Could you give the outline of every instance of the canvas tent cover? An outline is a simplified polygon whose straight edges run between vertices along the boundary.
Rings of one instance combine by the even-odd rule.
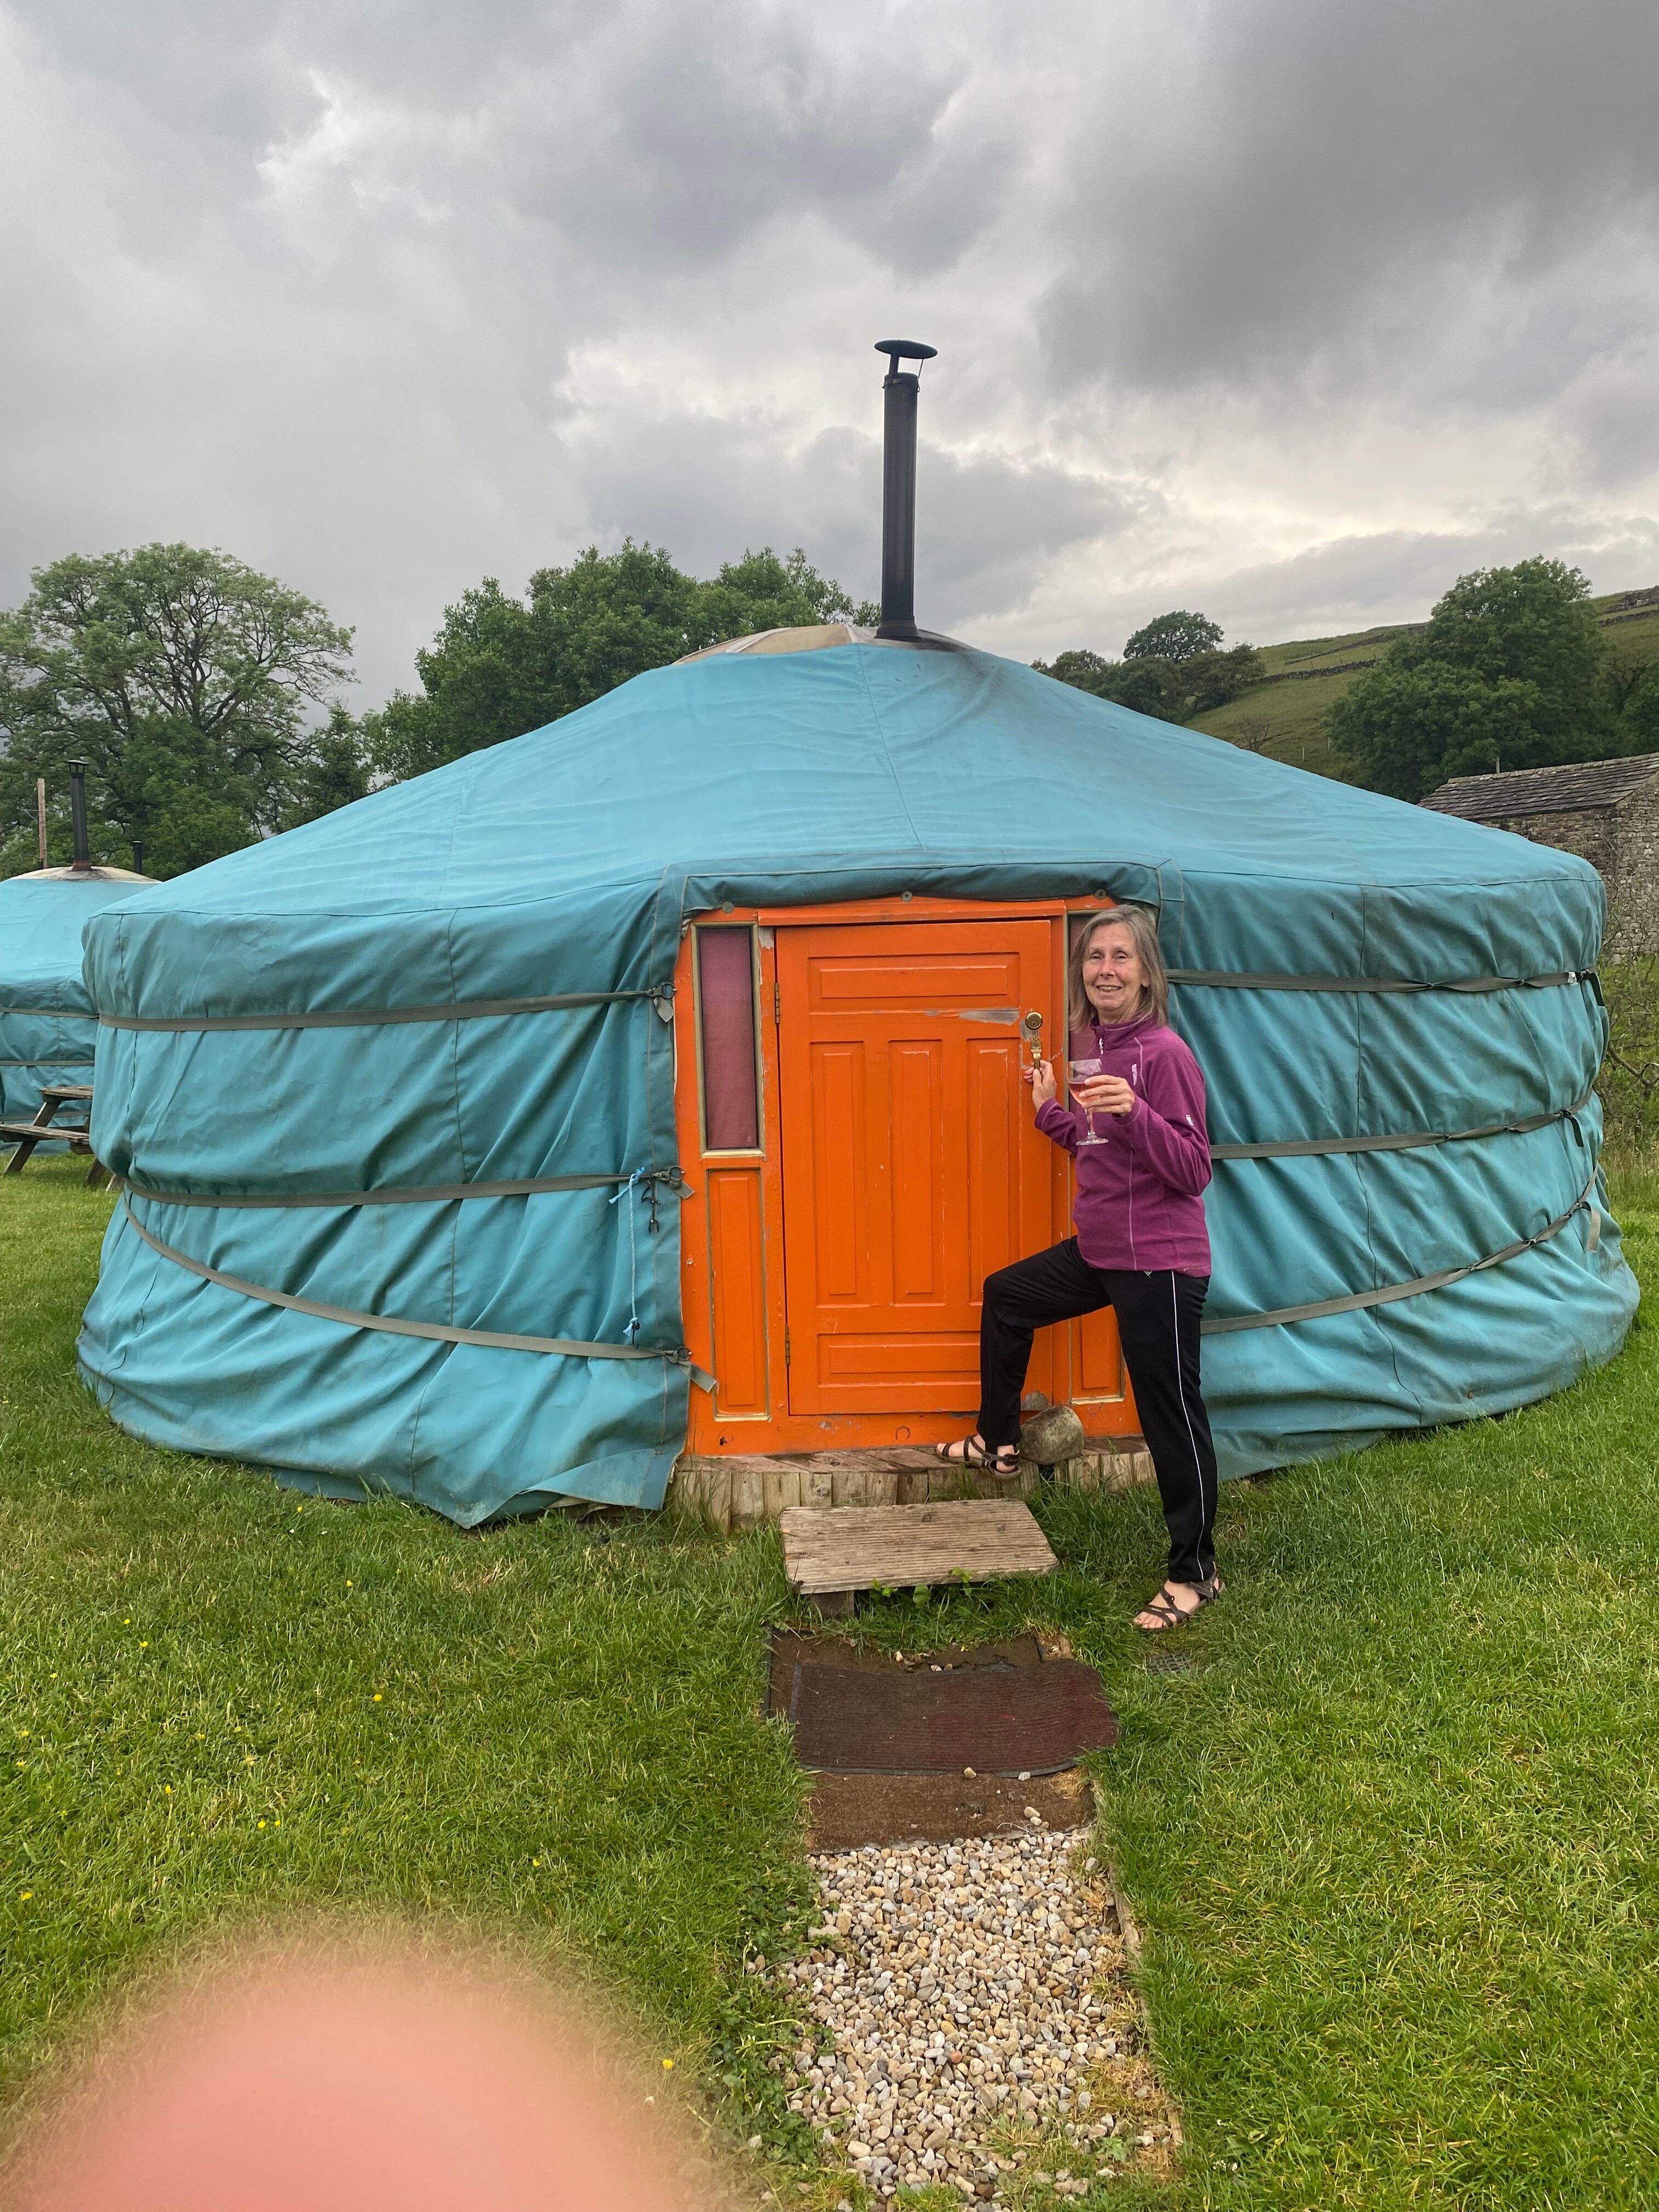
[[[77,875],[66,868],[33,872],[0,881],[0,1105],[7,1120],[33,1119],[40,1106],[41,1085],[92,1083],[97,1027],[82,973],[82,930],[89,915],[144,886],[149,879],[121,871],[94,871]]]
[[[660,1018],[685,918],[723,902],[788,905],[897,894],[1027,899],[1107,891],[1156,907],[1181,1027],[1206,1072],[1218,1167],[1207,1204],[1215,1254],[1205,1381],[1224,1468],[1237,1474],[1408,1427],[1508,1408],[1563,1384],[1620,1345],[1638,1297],[1598,1183],[1595,1075],[1606,1026],[1593,975],[1605,902],[1596,874],[1575,857],[1321,779],[1100,702],[994,656],[854,645],[787,655],[722,654],[640,677],[588,708],[102,912],[88,930],[86,974],[100,1012],[94,1145],[131,1187],[112,1224],[79,1348],[82,1370],[125,1428],[159,1443],[269,1464],[324,1488],[386,1487],[470,1522],[563,1496],[655,1505],[687,1427],[676,1200],[676,1170],[673,1030]]]

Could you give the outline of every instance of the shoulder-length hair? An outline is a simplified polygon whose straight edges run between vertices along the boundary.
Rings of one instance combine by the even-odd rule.
[[[1092,1025],[1094,1012],[1083,987],[1083,964],[1090,945],[1103,928],[1113,927],[1127,931],[1141,964],[1145,978],[1138,1013],[1150,1014],[1158,1025],[1168,1025],[1169,982],[1152,915],[1144,908],[1123,903],[1085,921],[1074,930],[1067,965],[1067,1020],[1070,1031],[1085,1030]]]

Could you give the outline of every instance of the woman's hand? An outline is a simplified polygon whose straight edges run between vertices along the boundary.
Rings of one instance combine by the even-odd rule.
[[[1033,1108],[1039,1108],[1054,1098],[1057,1091],[1057,1082],[1053,1064],[1044,1060],[1036,1067],[1026,1066],[1022,1069],[1022,1079],[1031,1087]]]
[[[1073,1102],[1090,1112],[1126,1117],[1133,1110],[1136,1093],[1127,1079],[1114,1076],[1103,1075],[1075,1088],[1073,1093]]]

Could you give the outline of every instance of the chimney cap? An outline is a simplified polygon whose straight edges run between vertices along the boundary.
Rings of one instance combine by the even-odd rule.
[[[938,349],[918,341],[895,339],[878,342],[873,349],[889,356],[890,374],[898,374],[900,361],[913,361],[919,364],[927,359],[936,357]]]

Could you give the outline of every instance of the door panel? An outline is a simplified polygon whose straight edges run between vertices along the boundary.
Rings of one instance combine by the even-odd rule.
[[[969,1046],[968,1103],[969,1278],[975,1283],[1021,1255],[1018,1125],[1012,1127],[1006,1104],[1011,1095],[1023,1103],[1025,1094],[1018,1076],[1023,1060],[1019,1041],[973,1040]]]
[[[711,1168],[706,1170],[713,1328],[718,1377],[718,1408],[723,1418],[763,1418],[768,1412],[761,1178],[757,1169]]]
[[[860,1043],[815,1046],[811,1052],[811,1216],[818,1258],[818,1285],[824,1300],[861,1302],[866,1294],[868,1196],[866,1175],[864,1050]]]
[[[1050,927],[1044,921],[778,927],[776,939],[789,1407],[791,1413],[971,1412],[977,1407],[980,1290],[987,1272],[1050,1242],[1054,1154],[1034,1128],[1024,1085],[1018,1018],[1027,1007],[1042,1009],[1050,1036]],[[1031,1386],[1050,1387],[1047,1332],[1032,1362]]]
[[[936,1302],[942,1292],[945,1278],[944,1220],[940,1202],[945,1132],[943,1091],[943,1048],[937,1040],[890,1044],[889,1069],[892,1146],[890,1183],[894,1303]]]

